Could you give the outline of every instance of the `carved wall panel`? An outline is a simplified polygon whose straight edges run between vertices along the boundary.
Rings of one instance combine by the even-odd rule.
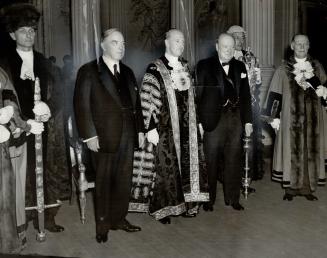
[[[241,0],[195,0],[195,7],[194,5],[195,15],[194,23],[195,31],[195,44],[196,60],[202,59],[207,57],[215,53],[215,41],[220,33],[225,32],[229,26],[236,24],[241,24],[241,12],[240,14],[241,6]]]
[[[149,63],[164,53],[164,39],[165,33],[170,27],[170,0],[123,0],[119,1],[109,0],[111,1],[103,0],[101,3],[101,23],[102,31],[111,27],[116,27],[121,30],[124,35],[126,43],[126,52],[124,62],[133,69],[138,81],[142,79],[146,68]]]

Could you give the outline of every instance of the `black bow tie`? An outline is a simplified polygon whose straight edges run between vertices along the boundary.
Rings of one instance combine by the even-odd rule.
[[[231,64],[228,62],[223,62],[221,63],[223,67]]]

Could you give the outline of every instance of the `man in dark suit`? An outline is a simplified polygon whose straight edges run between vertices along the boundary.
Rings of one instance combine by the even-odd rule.
[[[79,70],[77,77],[74,99],[74,105],[77,128],[80,136],[90,149],[94,167],[96,174],[95,191],[96,239],[99,243],[107,241],[109,229],[115,230],[120,229],[129,232],[141,231],[140,227],[132,225],[125,219],[128,211],[129,198],[130,196],[134,148],[143,144],[144,140],[144,127],[137,84],[134,74],[130,68],[119,61],[124,57],[125,43],[122,33],[115,29],[110,29],[104,32],[101,43],[103,54],[98,63],[95,60],[82,66]]]
[[[251,97],[249,87],[246,68],[242,62],[233,59],[235,42],[232,36],[224,33],[219,36],[216,45],[218,55],[199,61],[196,72],[197,78],[196,96],[200,126],[204,132],[204,148],[205,156],[208,168],[208,174],[210,199],[210,203],[205,203],[203,207],[205,211],[213,211],[213,207],[216,198],[217,180],[218,169],[222,169],[224,197],[225,205],[230,205],[237,210],[244,210],[243,206],[239,202],[242,173],[242,149],[241,138],[244,128],[246,134],[250,135],[252,131]]]

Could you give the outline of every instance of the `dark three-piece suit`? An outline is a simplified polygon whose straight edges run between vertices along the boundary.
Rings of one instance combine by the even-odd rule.
[[[243,163],[241,139],[245,123],[252,123],[251,100],[246,68],[243,63],[232,58],[229,63],[229,70],[227,76],[219,60],[218,55],[206,59],[199,61],[196,70],[196,77],[197,81],[196,88],[196,99],[199,119],[204,129],[204,150],[208,168],[208,176],[210,192],[210,205],[215,204],[216,195],[218,171],[222,169],[222,175],[225,203],[232,205],[239,202]]]
[[[80,137],[84,140],[97,136],[99,141],[100,148],[98,152],[92,152],[91,154],[96,175],[95,189],[96,195],[95,201],[96,225],[97,234],[102,234],[107,232],[110,228],[115,228],[124,220],[128,210],[128,205],[130,196],[134,148],[138,148],[137,133],[144,131],[144,127],[137,85],[134,74],[130,68],[120,62],[120,74],[118,78],[114,76],[104,62],[101,57],[98,64],[96,60],[82,66],[79,71],[77,77],[74,99],[74,105],[77,127]]]

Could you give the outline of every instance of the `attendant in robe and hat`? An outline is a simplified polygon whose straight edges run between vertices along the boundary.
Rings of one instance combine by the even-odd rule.
[[[260,117],[261,112],[260,103],[260,92],[262,84],[261,76],[261,72],[258,59],[251,50],[250,47],[246,47],[246,32],[243,27],[236,25],[232,25],[227,31],[228,34],[232,35],[235,41],[235,47],[234,58],[244,63],[247,70],[248,77],[251,96],[252,111],[253,123],[253,132],[251,138],[251,148],[249,161],[250,167],[249,175],[252,180],[258,180],[262,179],[264,173],[263,154],[263,146],[262,123]],[[250,187],[249,191],[254,191],[254,189]]]
[[[54,77],[52,73],[52,63],[37,51],[33,50],[40,13],[33,5],[27,4],[15,4],[8,7],[5,11],[5,17],[7,29],[10,36],[16,43],[16,48],[8,49],[5,57],[0,60],[0,66],[7,74],[13,85],[15,95],[6,95],[5,100],[15,102],[18,109],[21,119],[15,126],[17,127],[10,142],[10,153],[16,179],[16,212],[18,231],[22,236],[29,220],[33,220],[34,227],[38,228],[37,214],[36,210],[25,212],[25,207],[36,206],[36,192],[35,171],[36,167],[35,146],[35,134],[42,133],[43,149],[44,189],[45,204],[56,203],[58,197],[53,190],[57,188],[57,182],[51,179],[56,175],[52,174],[51,168],[47,166],[48,140],[48,122],[37,122],[35,119],[35,111],[42,106],[41,110],[48,118],[51,116],[49,107],[51,105],[48,93],[55,83]],[[55,232],[60,232],[65,229],[61,226],[56,224],[55,217],[59,208],[53,208],[45,210],[45,227],[48,231]],[[40,106],[34,106],[34,87],[36,78],[40,78],[41,98],[42,102]]]

